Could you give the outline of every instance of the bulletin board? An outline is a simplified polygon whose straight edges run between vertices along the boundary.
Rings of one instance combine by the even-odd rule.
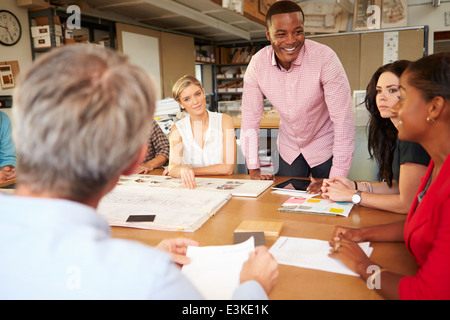
[[[428,26],[422,26],[420,27],[388,29],[345,33],[322,36],[310,36],[307,38],[329,46],[335,51],[342,63],[348,77],[352,91],[357,90],[365,90],[368,83],[374,72],[388,61],[387,58],[392,58],[396,60],[404,59],[413,61],[422,57],[427,53],[428,33]]]

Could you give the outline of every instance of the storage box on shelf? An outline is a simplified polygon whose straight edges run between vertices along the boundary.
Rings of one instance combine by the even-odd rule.
[[[68,28],[65,22],[70,15],[64,8],[56,6],[51,6],[47,5],[46,7],[32,8],[28,9],[28,14],[32,55],[33,61],[37,54],[47,51],[55,47],[65,44],[71,44],[77,42],[84,42],[104,47],[110,47],[115,49],[115,22],[103,19],[82,15],[81,24],[81,28]],[[81,40],[79,32],[83,32]]]
[[[240,46],[236,46],[234,43],[230,45],[216,46],[216,65],[217,69],[216,78],[216,90],[218,102],[223,101],[234,101],[242,99],[244,75],[248,64],[253,56],[264,44],[244,44]]]
[[[218,47],[216,50],[216,56],[220,58],[218,62],[220,65],[239,64],[248,64],[251,58],[256,52],[256,46],[244,46],[242,47]]]
[[[241,112],[241,105],[242,101],[240,100],[237,100],[233,101],[219,101],[218,104],[218,112],[227,114],[233,117],[235,117],[240,116]]]
[[[216,63],[215,55],[214,46],[210,44],[196,44],[195,49],[195,59],[196,63],[203,64],[212,64]]]
[[[33,51],[35,49],[47,49],[59,46],[63,44],[63,30],[59,16],[55,16],[55,11],[50,7],[43,10],[37,10],[29,9],[29,17],[30,31]]]

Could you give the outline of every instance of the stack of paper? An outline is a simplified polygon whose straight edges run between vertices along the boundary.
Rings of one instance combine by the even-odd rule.
[[[193,246],[189,246],[187,250],[186,256],[190,257],[191,263],[183,266],[182,272],[197,288],[206,299],[215,300],[227,300],[231,299],[234,291],[240,284],[240,273],[244,262],[248,260],[250,252],[254,251],[254,239],[251,238],[246,241],[235,245],[213,246],[197,247]]]
[[[154,117],[163,117],[161,118],[174,116],[180,111],[180,107],[177,101],[172,98],[167,98],[162,100],[158,100],[156,103],[156,107],[154,115]]]
[[[270,249],[269,251],[278,263],[288,265],[337,273],[355,276],[359,276],[358,275],[346,267],[340,260],[329,257],[330,250],[332,249],[328,242],[320,240],[288,237],[280,237]],[[359,244],[368,257],[371,255],[373,248],[371,248],[369,242],[359,243]]]

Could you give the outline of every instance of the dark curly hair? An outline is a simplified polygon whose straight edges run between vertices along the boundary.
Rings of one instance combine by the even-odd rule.
[[[266,23],[266,27],[269,28],[270,26],[271,21],[271,17],[276,14],[282,14],[296,12],[301,12],[303,20],[304,22],[305,18],[304,13],[300,6],[294,2],[292,1],[277,1],[271,5],[266,14],[265,23]]]
[[[379,181],[386,181],[390,188],[392,185],[393,173],[392,169],[393,155],[393,150],[396,144],[398,132],[390,119],[382,118],[378,109],[376,102],[377,91],[376,86],[380,75],[385,72],[390,72],[394,74],[399,78],[405,69],[409,66],[411,62],[406,60],[400,60],[395,62],[387,64],[377,69],[366,88],[366,96],[364,102],[365,105],[370,114],[370,117],[367,130],[368,130],[368,148],[370,159],[375,159],[379,167],[378,178]]]
[[[412,75],[409,79],[409,84],[421,91],[423,96],[426,101],[431,101],[435,96],[440,96],[446,99],[450,99],[450,52],[443,52],[424,57],[414,62],[408,67],[407,72]]]

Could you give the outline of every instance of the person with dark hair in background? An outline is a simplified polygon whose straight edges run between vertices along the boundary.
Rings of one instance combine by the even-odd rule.
[[[420,184],[420,179],[425,173],[430,160],[430,157],[420,144],[413,142],[399,140],[397,127],[399,122],[397,114],[393,109],[399,101],[399,86],[400,76],[410,63],[409,61],[401,60],[381,67],[374,73],[366,89],[365,105],[370,114],[368,129],[368,145],[370,155],[375,158],[379,167],[378,182],[360,182],[352,181],[344,177],[335,177],[324,180],[322,188],[322,197],[337,201],[350,201],[365,206],[403,214],[407,213],[414,199],[415,194]]]
[[[337,226],[330,240],[331,250],[330,256],[338,259],[355,272],[373,288],[386,298],[393,299],[450,299],[450,217],[450,52],[445,52],[424,57],[411,64],[400,77],[400,102],[396,105],[398,113],[398,138],[405,141],[412,141],[421,144],[431,157],[430,163],[417,192],[406,219],[395,223],[356,229]],[[361,241],[383,242],[392,241],[403,241],[419,266],[415,276],[400,275],[385,269],[368,258],[357,243]]]
[[[140,174],[145,174],[149,173],[155,169],[161,167],[167,163],[169,158],[169,153],[170,145],[168,139],[158,124],[154,119],[152,123],[150,134],[147,144],[147,154],[142,164],[137,168],[135,173]]]

